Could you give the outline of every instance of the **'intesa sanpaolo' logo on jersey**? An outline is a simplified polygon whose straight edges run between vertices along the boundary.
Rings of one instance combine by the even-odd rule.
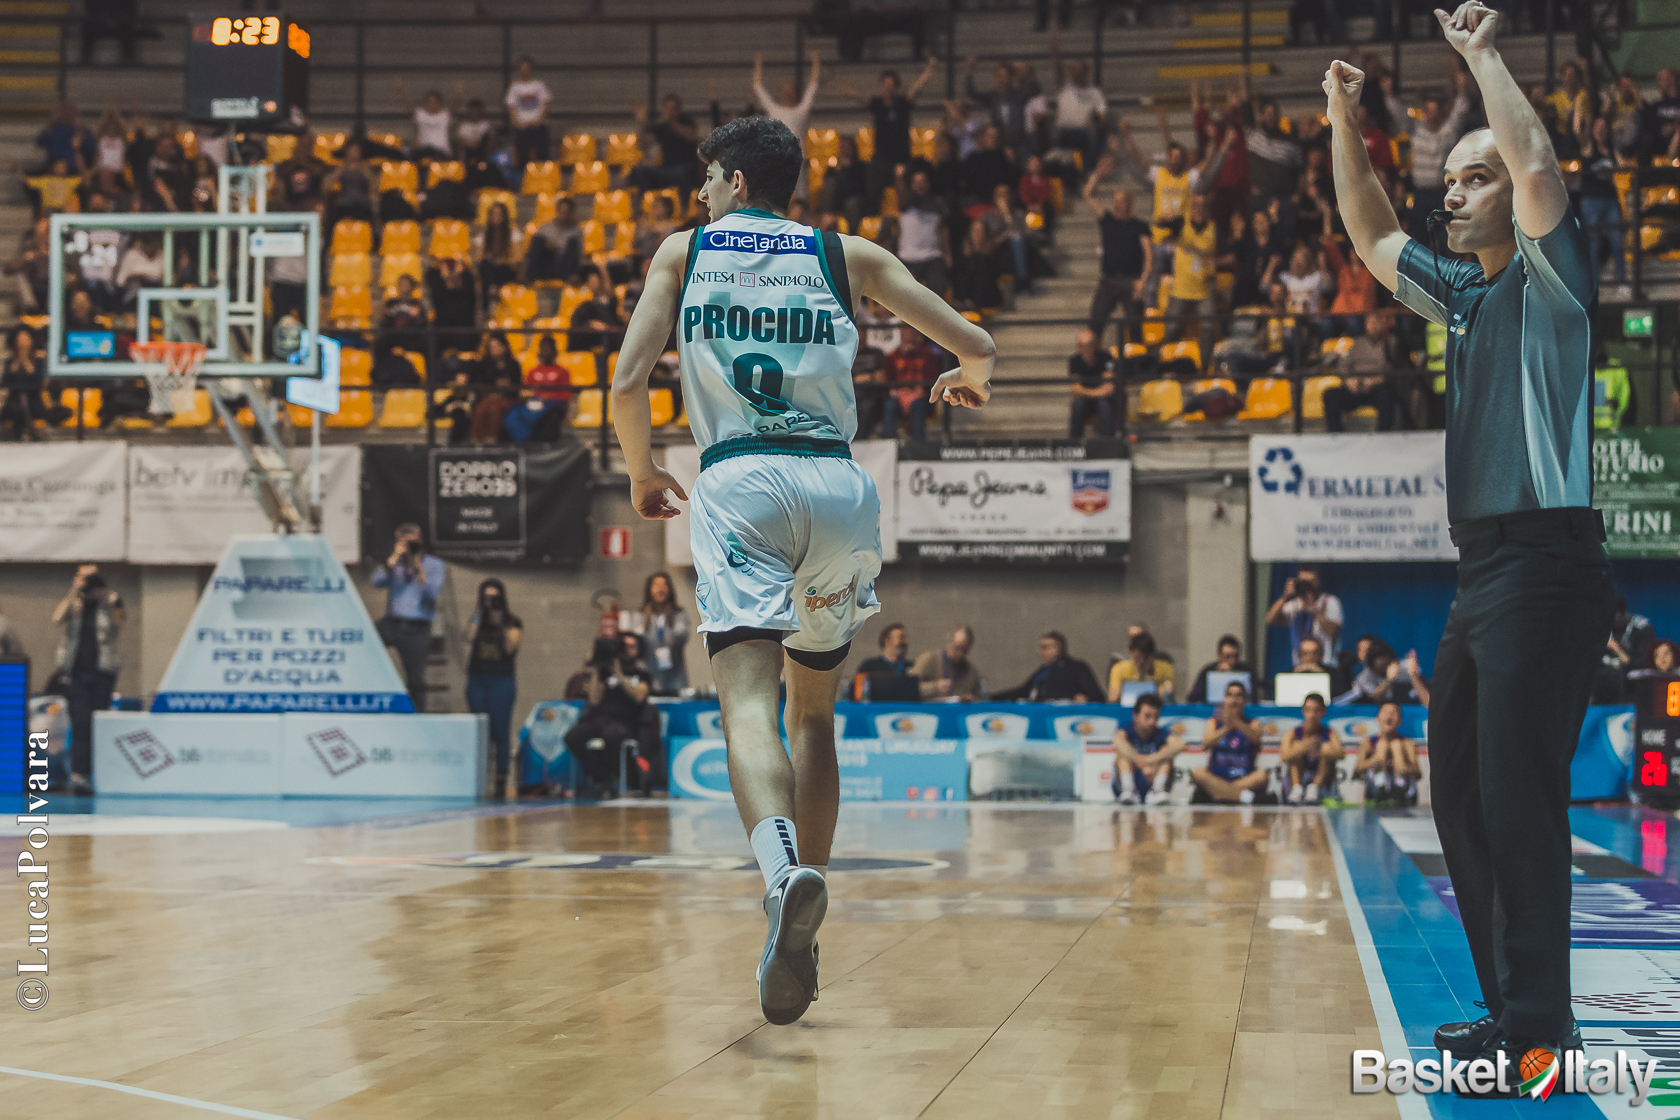
[[[704,248],[712,250],[766,254],[797,253],[814,254],[814,243],[811,237],[794,233],[766,233],[736,230],[712,230],[707,233]]]
[[[817,587],[809,587],[804,597],[804,605],[807,612],[834,607],[850,600],[855,593],[858,578],[854,575],[849,585],[838,591],[826,594],[820,593]]]

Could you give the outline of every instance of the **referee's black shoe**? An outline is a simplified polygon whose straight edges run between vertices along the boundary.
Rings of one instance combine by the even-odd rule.
[[[1449,1050],[1461,1054],[1474,1053],[1488,1047],[1495,1042],[1499,1033],[1493,1016],[1485,1015],[1475,1021],[1467,1022],[1450,1022],[1441,1025],[1435,1032],[1433,1041],[1437,1050]],[[1570,1035],[1562,1041],[1561,1048],[1569,1050],[1584,1050],[1579,1024],[1572,1019],[1572,1027]],[[1485,1008],[1485,1003],[1475,1000],[1475,1006]]]

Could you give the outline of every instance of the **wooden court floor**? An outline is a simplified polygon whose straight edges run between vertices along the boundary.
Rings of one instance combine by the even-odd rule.
[[[821,946],[821,997],[799,1024],[777,1029],[761,1020],[752,978],[762,944],[761,883],[749,850],[730,805],[640,803],[434,814],[364,823],[175,835],[58,835],[51,841],[51,1003],[39,1012],[0,1009],[0,1066],[136,1087],[220,1107],[223,1114],[320,1120],[628,1117],[1207,1118],[1397,1116],[1394,1097],[1349,1094],[1350,1050],[1382,1045],[1320,814],[1315,811],[845,805],[835,854],[910,865],[834,873]],[[0,1118],[162,1120],[215,1115],[191,1104],[0,1072]],[[582,853],[678,854],[682,870],[540,866]],[[20,956],[26,925],[22,889],[10,874],[0,881],[0,942]]]

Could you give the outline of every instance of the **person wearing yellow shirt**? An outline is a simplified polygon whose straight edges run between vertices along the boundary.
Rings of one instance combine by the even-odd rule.
[[[1173,238],[1171,290],[1165,314],[1169,342],[1183,337],[1189,328],[1189,318],[1198,319],[1201,356],[1206,363],[1212,356],[1217,310],[1216,287],[1216,258],[1218,246],[1218,229],[1209,212],[1207,195],[1192,195],[1188,216],[1178,226]]]
[[[1109,673],[1108,698],[1110,703],[1119,703],[1124,685],[1129,682],[1151,681],[1155,683],[1157,694],[1164,699],[1170,699],[1174,680],[1174,667],[1171,662],[1158,656],[1154,638],[1146,632],[1133,634],[1128,643],[1129,656],[1115,663]]]
[[[28,177],[24,182],[39,195],[39,214],[49,214],[59,212],[78,212],[80,208],[77,192],[82,180],[80,176],[70,174],[65,160],[53,160],[48,175]]]

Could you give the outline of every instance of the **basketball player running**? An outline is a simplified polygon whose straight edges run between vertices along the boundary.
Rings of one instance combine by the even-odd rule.
[[[1580,1034],[1570,1009],[1571,842],[1568,817],[1569,767],[1613,611],[1601,516],[1591,508],[1589,337],[1596,306],[1596,276],[1546,131],[1493,45],[1499,15],[1474,0],[1436,18],[1480,87],[1490,127],[1462,137],[1445,164],[1447,245],[1480,263],[1451,259],[1404,235],[1368,159],[1355,116],[1366,75],[1338,60],[1326,74],[1336,193],[1355,249],[1379,280],[1413,310],[1447,329],[1446,484],[1451,538],[1460,550],[1458,592],[1438,651],[1431,709],[1431,785],[1434,815],[1487,1012],[1475,1022],[1445,1024],[1435,1044],[1465,1058],[1508,1056],[1514,1071],[1529,1048],[1580,1048]]]
[[[632,500],[641,517],[661,520],[677,515],[668,495],[690,497],[650,456],[649,373],[675,327],[685,402],[702,460],[690,514],[701,624],[719,693],[732,790],[767,885],[768,936],[757,974],[762,1011],[776,1025],[798,1020],[817,993],[817,931],[827,907],[825,876],[840,797],[834,739],[834,703],[850,641],[879,606],[873,589],[881,564],[879,501],[871,478],[849,455],[857,419],[850,372],[858,341],[853,301],[871,297],[958,357],[962,366],[939,377],[929,399],[977,409],[988,399],[995,349],[991,339],[915,280],[894,255],[864,239],[822,233],[784,217],[803,162],[801,144],[780,121],[748,116],[721,126],[700,147],[710,224],[666,239],[651,262],[644,293],[627,330],[613,387],[615,423],[632,481]],[[785,675],[791,764],[778,728],[779,684]]]

